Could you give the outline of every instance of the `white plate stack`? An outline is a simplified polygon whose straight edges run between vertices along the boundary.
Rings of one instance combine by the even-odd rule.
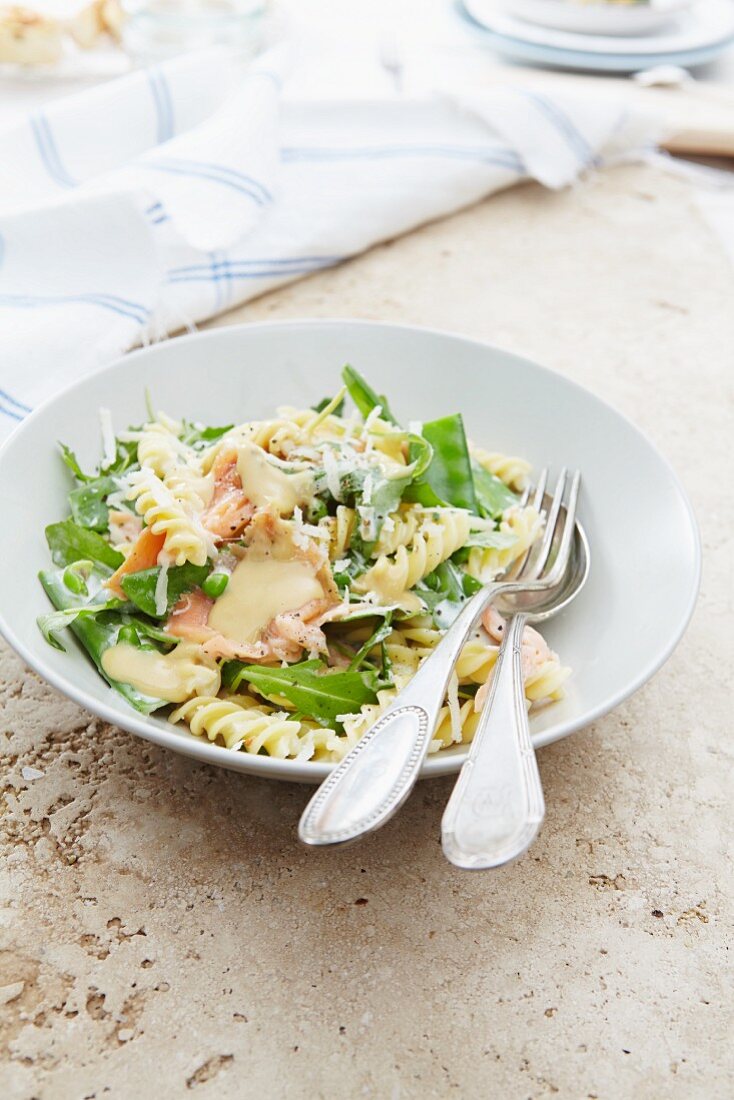
[[[734,4],[729,0],[639,0],[633,3],[612,0],[463,0],[465,12],[485,41],[499,52],[514,59],[556,68],[568,68],[601,72],[630,72],[665,64],[692,66],[708,62],[734,42]]]

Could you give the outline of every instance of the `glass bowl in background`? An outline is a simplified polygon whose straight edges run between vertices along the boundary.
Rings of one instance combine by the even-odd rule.
[[[265,41],[267,21],[270,7],[268,0],[126,0],[124,6],[127,17],[123,31],[123,45],[134,61],[145,63],[189,51],[215,45],[226,45],[246,55],[253,55],[261,49]]]

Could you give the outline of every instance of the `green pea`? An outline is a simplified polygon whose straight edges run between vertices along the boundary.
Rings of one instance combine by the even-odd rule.
[[[308,523],[314,524],[327,515],[327,507],[324,501],[316,497],[307,508],[306,517]]]
[[[139,646],[139,637],[133,625],[128,623],[123,625],[118,632],[117,644],[121,645],[125,644],[137,647]]]
[[[207,597],[215,599],[222,595],[228,585],[229,577],[226,573],[219,573],[215,572],[210,574],[204,581],[202,585],[202,590]]]
[[[88,590],[84,578],[75,569],[73,565],[66,567],[63,573],[63,583],[72,593],[88,596]]]

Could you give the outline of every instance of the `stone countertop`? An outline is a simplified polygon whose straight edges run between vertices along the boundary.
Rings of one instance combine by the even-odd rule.
[[[167,753],[91,717],[49,689],[4,647],[0,659],[4,805],[0,947],[0,1094],[20,1100],[128,1100],[140,1097],[424,1098],[449,1096],[518,1098],[730,1097],[733,1071],[726,944],[731,898],[730,700],[725,687],[733,653],[723,598],[731,595],[731,392],[727,393],[734,333],[734,274],[683,184],[648,168],[620,168],[558,195],[526,185],[262,299],[218,321],[354,315],[452,329],[525,353],[584,384],[634,419],[675,465],[701,521],[705,557],[702,597],[684,642],[653,681],[609,717],[539,753],[548,811],[541,837],[525,858],[500,872],[472,875],[452,869],[440,855],[439,820],[452,780],[423,782],[399,817],[359,847],[327,852],[301,850],[294,837],[307,790],[219,771]]]

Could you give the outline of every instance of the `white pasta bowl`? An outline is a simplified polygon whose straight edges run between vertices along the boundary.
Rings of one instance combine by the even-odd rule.
[[[70,633],[65,654],[46,645],[35,619],[50,609],[36,574],[50,563],[43,528],[67,514],[68,475],[59,458],[58,439],[75,449],[83,466],[94,466],[100,457],[99,407],[110,408],[117,431],[144,418],[144,390],[150,389],[156,406],[173,415],[215,424],[266,417],[280,404],[307,406],[338,389],[340,369],[347,361],[359,369],[407,423],[462,411],[470,438],[491,449],[525,456],[535,465],[579,467],[584,474],[580,516],[588,535],[593,559],[590,580],[577,600],[543,629],[550,643],[574,670],[565,698],[531,716],[531,729],[538,748],[579,729],[611,710],[645,683],[667,659],[684,631],[696,600],[701,566],[697,528],[687,498],[670,467],[634,425],[590,393],[565,378],[520,357],[468,339],[423,329],[357,321],[305,321],[224,328],[167,342],[128,355],[48,401],[22,423],[0,451],[0,498],[6,520],[0,532],[0,631],[19,655],[54,687],[101,718],[164,747],[210,764],[278,779],[320,782],[332,765],[228,751],[160,718],[141,716],[107,686]],[[432,755],[424,765],[423,776],[456,773],[467,755],[463,746]]]

